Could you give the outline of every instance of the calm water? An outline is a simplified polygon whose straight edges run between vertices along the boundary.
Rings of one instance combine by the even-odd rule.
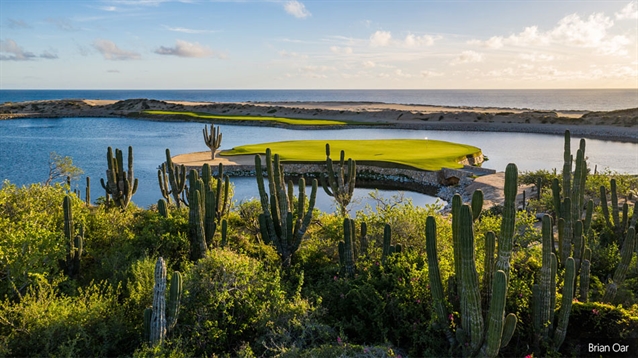
[[[49,151],[72,157],[75,164],[84,170],[92,179],[92,196],[96,198],[104,193],[98,179],[105,176],[107,146],[126,150],[130,144],[134,147],[135,176],[140,180],[138,192],[132,200],[140,206],[146,206],[156,202],[161,197],[157,182],[157,168],[165,159],[164,150],[170,147],[172,155],[191,152],[208,150],[201,136],[202,124],[183,122],[159,122],[118,118],[62,118],[58,119],[31,119],[0,121],[0,179],[7,179],[19,185],[43,181],[47,178]],[[554,135],[506,133],[466,132],[384,129],[308,130],[295,130],[275,128],[221,125],[224,136],[223,149],[245,144],[282,140],[305,139],[339,139],[426,138],[465,143],[479,147],[490,160],[483,166],[501,171],[512,161],[522,170],[562,168],[563,136]],[[590,167],[607,168],[622,172],[638,174],[638,144],[613,142],[587,139],[587,154]],[[235,200],[240,200],[258,196],[255,178],[233,178],[236,188]],[[425,195],[409,193],[416,205],[432,204],[436,199]],[[323,211],[332,211],[330,199],[320,190],[318,205]],[[368,190],[357,190],[358,198],[366,198]],[[573,138],[572,142],[576,147],[578,138]],[[85,187],[82,180],[78,188]],[[385,196],[391,196],[394,192],[388,192]],[[365,205],[365,200],[358,207]]]
[[[137,98],[145,98],[163,100],[175,100],[225,102],[240,102],[249,101],[258,102],[281,101],[354,101],[453,106],[499,107],[504,108],[525,108],[541,110],[588,110],[597,111],[636,108],[638,101],[638,89],[578,89],[576,90],[0,90],[0,103],[39,100],[68,99],[100,99],[117,100]]]

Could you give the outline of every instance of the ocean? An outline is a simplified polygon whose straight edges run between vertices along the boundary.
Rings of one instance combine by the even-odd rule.
[[[0,94],[0,103],[60,99],[93,99],[118,100],[138,98],[212,102],[329,102],[333,101],[350,102],[374,102],[450,106],[485,107],[513,108],[539,110],[574,110],[607,111],[638,107],[638,89],[575,89],[511,90],[11,90],[1,89]]]

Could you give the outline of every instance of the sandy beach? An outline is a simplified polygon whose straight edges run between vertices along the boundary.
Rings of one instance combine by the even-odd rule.
[[[135,99],[119,101],[88,99],[5,103],[0,106],[0,119],[75,117],[125,117],[158,120],[196,120],[182,116],[151,115],[142,111],[149,110],[187,111],[224,115],[272,116],[305,119],[326,119],[356,121],[366,127],[375,127],[411,129],[515,132],[562,134],[568,128],[573,136],[638,143],[638,108],[604,112],[572,111],[540,111],[524,109],[469,107],[454,107],[362,102],[254,102],[220,103],[171,101],[161,101],[149,99]],[[224,124],[251,125],[283,125],[257,121],[242,122],[223,119]],[[293,126],[289,128],[312,129],[318,127],[306,126]]]

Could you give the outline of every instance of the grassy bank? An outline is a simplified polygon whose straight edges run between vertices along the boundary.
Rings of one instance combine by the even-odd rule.
[[[362,164],[393,163],[424,170],[439,170],[443,168],[462,168],[460,161],[469,156],[474,157],[481,155],[481,149],[473,146],[449,142],[433,140],[407,139],[393,139],[389,140],[309,140],[274,142],[240,146],[221,152],[222,156],[254,154],[263,154],[268,147],[275,153],[279,154],[283,162],[322,162],[326,160],[325,149],[326,142],[330,144],[332,159],[338,159],[340,151],[344,149],[347,158],[352,158]]]
[[[321,126],[335,126],[350,124],[359,124],[359,122],[316,119],[286,118],[288,117],[257,116],[247,115],[217,115],[199,112],[147,110],[142,112],[145,114],[171,116],[184,116],[199,119],[221,120],[228,121],[249,121],[274,122],[292,125]]]

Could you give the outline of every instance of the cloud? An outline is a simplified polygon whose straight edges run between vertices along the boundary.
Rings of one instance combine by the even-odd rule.
[[[139,53],[123,50],[118,47],[115,43],[109,40],[102,39],[98,39],[93,42],[93,47],[103,55],[105,59],[110,60],[127,60],[138,59],[141,57]]]
[[[610,55],[620,55],[627,54],[625,46],[629,44],[629,39],[625,36],[618,36],[610,37],[607,32],[614,24],[613,20],[601,13],[595,13],[586,18],[582,18],[577,14],[572,14],[564,17],[557,23],[555,27],[547,31],[542,31],[536,26],[526,27],[522,32],[505,37],[501,36],[494,36],[485,41],[477,40],[468,41],[469,44],[476,45],[492,49],[498,49],[507,45],[523,47],[556,45],[598,49],[598,53]],[[628,5],[623,11],[621,16],[631,16],[632,7]]]
[[[411,74],[403,73],[404,72],[400,69],[398,69],[394,71],[395,75],[396,75],[403,78],[411,78],[412,76]]]
[[[615,13],[616,19],[638,19],[638,7],[636,3],[637,2],[630,2],[622,9],[620,13]]]
[[[467,63],[471,63],[482,62],[484,58],[484,54],[473,51],[464,51],[456,57],[450,64],[453,65],[463,64]]]
[[[374,47],[380,47],[387,46],[389,45],[392,38],[392,37],[390,32],[382,31],[377,31],[372,35],[370,37],[370,45]]]
[[[45,21],[51,24],[56,26],[60,30],[72,32],[73,31],[78,31],[78,29],[74,27],[69,19],[61,18],[49,18]]]
[[[435,38],[429,35],[417,36],[413,34],[408,34],[405,39],[404,42],[404,46],[409,47],[430,46],[434,44]]]
[[[420,73],[421,76],[425,78],[438,77],[443,76],[444,74],[444,73],[427,70],[422,70]]]
[[[158,49],[154,51],[156,54],[165,55],[172,55],[180,57],[193,58],[199,58],[210,57],[214,56],[214,52],[209,48],[198,43],[192,43],[181,40],[177,40],[175,47],[166,47],[162,46]]]
[[[213,33],[218,31],[212,30],[201,30],[193,29],[178,27],[174,27],[164,26],[166,29],[170,31],[183,33],[194,34]]]
[[[8,23],[7,26],[12,29],[25,29],[32,28],[32,26],[28,25],[24,20],[8,19]]]
[[[350,47],[345,47],[331,46],[330,49],[333,53],[338,54],[352,54],[353,52],[352,48]]]
[[[367,61],[363,62],[364,69],[365,68],[374,68],[376,66],[375,62],[371,61]]]
[[[407,34],[404,40],[394,40],[392,37],[391,32],[385,31],[377,31],[370,36],[370,45],[374,47],[381,47],[393,45],[394,46],[399,46],[411,48],[423,46],[429,46],[433,45],[436,39],[432,36],[428,35],[419,36],[412,34]]]
[[[40,58],[49,59],[58,59],[58,55],[50,52],[48,51],[44,51],[43,53],[39,55]]]
[[[36,57],[32,52],[24,51],[14,40],[10,39],[0,40],[0,53],[5,53],[10,55],[0,54],[0,60],[7,61],[5,60],[16,61],[27,61],[32,59]]]
[[[97,9],[109,12],[114,12],[118,11],[118,8],[114,6],[99,6],[101,7],[97,7]]]
[[[306,55],[300,54],[296,52],[290,52],[283,50],[281,51],[278,52],[278,53],[281,57],[290,58],[308,58],[308,56]]]
[[[296,17],[297,18],[305,18],[312,15],[311,14],[307,9],[306,9],[304,4],[298,1],[294,0],[292,1],[288,1],[284,4],[284,8],[287,13],[292,15]]]

